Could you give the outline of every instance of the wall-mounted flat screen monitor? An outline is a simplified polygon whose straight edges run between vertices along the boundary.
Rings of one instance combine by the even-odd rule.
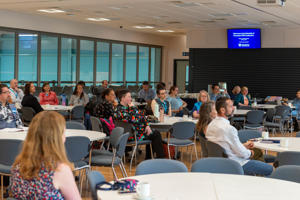
[[[259,29],[229,29],[227,30],[228,48],[233,49],[254,49],[261,48],[261,30]]]

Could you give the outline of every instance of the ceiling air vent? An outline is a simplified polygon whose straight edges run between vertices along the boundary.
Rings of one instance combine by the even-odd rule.
[[[287,0],[257,0],[257,4],[261,6],[284,6],[286,1]]]

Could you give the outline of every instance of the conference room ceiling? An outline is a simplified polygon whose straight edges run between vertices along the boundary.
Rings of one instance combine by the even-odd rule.
[[[251,27],[259,28],[282,27],[295,28],[300,27],[300,0],[286,0],[286,6],[262,6],[257,4],[257,0],[160,0],[0,0],[0,9],[35,15],[41,15],[53,18],[62,19],[104,26],[119,28],[121,26],[125,29],[151,33],[172,35],[177,34],[184,34],[188,31],[193,30],[204,30],[224,28],[247,28]],[[56,9],[65,11],[66,12],[52,14],[36,11],[40,9]],[[88,21],[87,18],[107,18],[112,20],[103,22]],[[142,26],[152,26],[155,28],[149,29],[137,29],[133,27],[137,25]],[[158,30],[173,30],[175,33],[159,33]]]

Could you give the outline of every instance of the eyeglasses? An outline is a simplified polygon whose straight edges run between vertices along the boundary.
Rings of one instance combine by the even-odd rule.
[[[8,91],[4,91],[6,92],[2,92],[2,94],[8,94],[10,92]]]

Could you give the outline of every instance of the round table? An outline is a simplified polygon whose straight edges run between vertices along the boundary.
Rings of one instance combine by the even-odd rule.
[[[196,119],[191,118],[175,117],[171,117],[165,116],[164,118],[164,122],[152,123],[150,123],[151,128],[153,128],[162,132],[167,132],[171,128],[174,123],[179,122],[187,121],[194,122],[195,124],[199,121]]]
[[[42,107],[44,110],[51,111],[70,111],[72,110],[74,106],[70,106],[56,105],[42,105]]]
[[[267,200],[275,200],[298,200],[300,195],[300,184],[292,182],[275,179],[260,177],[240,175],[216,174],[204,173],[167,173],[163,174],[154,174],[139,176],[128,177],[141,181],[150,183],[151,200],[197,200],[201,199],[206,200]],[[105,200],[117,199],[122,200],[137,199],[135,193],[120,194],[116,191],[107,191],[97,190],[98,199]]]
[[[101,132],[85,130],[70,129],[66,129],[66,137],[75,136],[84,136],[89,138],[91,142],[92,141],[95,141],[104,139],[106,136],[106,134]],[[10,129],[4,129],[0,130],[0,139],[14,139],[25,140],[27,133],[28,129],[29,128],[25,127],[22,129],[18,129],[14,128]]]
[[[254,147],[264,150],[272,151],[276,152],[291,151],[296,151],[300,152],[300,138],[298,137],[271,137],[270,139],[280,140],[283,139],[287,139],[288,141],[288,146],[286,147],[282,147],[281,148],[280,143],[265,143],[262,141],[258,141],[254,142]]]

